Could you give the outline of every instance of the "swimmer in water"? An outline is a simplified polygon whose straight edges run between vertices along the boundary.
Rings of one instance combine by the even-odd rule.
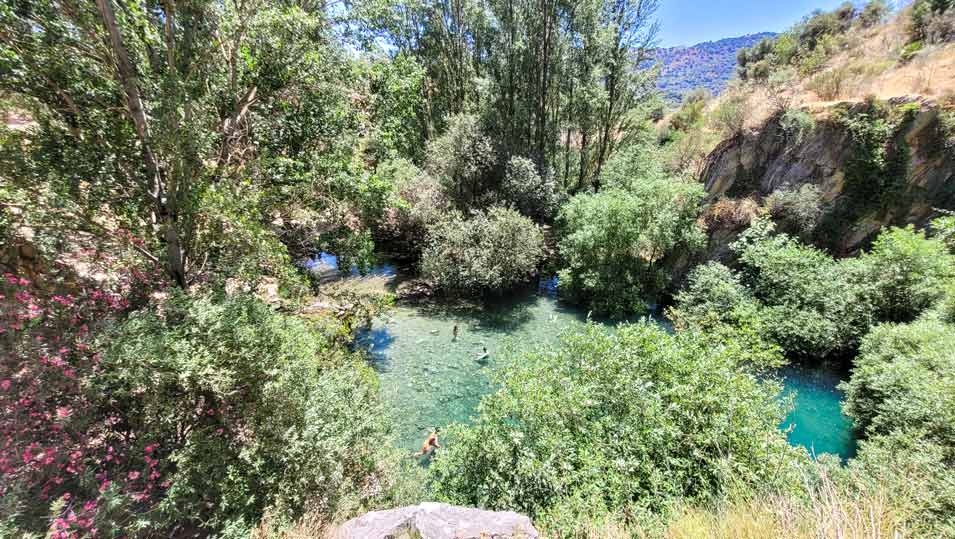
[[[483,354],[477,358],[477,361],[480,362],[485,360],[489,358],[489,353],[486,347],[487,346],[483,347]]]
[[[438,441],[437,435],[438,435],[439,430],[436,426],[433,431],[423,443],[420,451],[414,454],[414,457],[430,456],[436,449],[441,447]]]
[[[455,323],[453,327],[453,332],[452,330],[453,337],[452,341],[456,341],[458,337],[459,333],[459,327],[457,323]]]

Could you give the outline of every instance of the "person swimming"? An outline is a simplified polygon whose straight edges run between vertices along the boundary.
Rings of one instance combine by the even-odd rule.
[[[459,333],[459,327],[457,323],[455,323],[453,327],[453,332],[452,330],[453,337],[452,341],[456,341],[458,337]]]
[[[435,427],[433,431],[423,443],[420,451],[412,456],[416,457],[429,456],[437,449],[441,447],[438,441],[438,436],[439,428]]]
[[[489,353],[486,347],[487,346],[483,347],[483,354],[476,359],[476,361],[481,362],[487,360],[489,357]]]

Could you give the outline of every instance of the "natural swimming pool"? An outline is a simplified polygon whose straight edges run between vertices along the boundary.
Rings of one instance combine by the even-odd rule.
[[[396,307],[375,321],[370,329],[359,336],[359,344],[367,349],[380,376],[383,398],[393,412],[400,448],[417,449],[432,427],[468,421],[475,415],[480,398],[494,390],[491,375],[494,369],[506,367],[504,349],[525,350],[557,343],[562,332],[586,321],[586,312],[558,302],[548,281],[537,290],[504,298],[479,306],[420,305]],[[780,427],[787,430],[790,442],[805,447],[815,454],[832,453],[847,459],[856,453],[851,421],[840,412],[842,394],[837,387],[842,374],[825,368],[788,366],[779,372],[784,385],[784,395],[793,395],[794,408]],[[451,332],[457,323],[460,335],[455,340]],[[488,357],[480,360],[486,349]],[[666,321],[657,319],[658,323],[666,325]]]

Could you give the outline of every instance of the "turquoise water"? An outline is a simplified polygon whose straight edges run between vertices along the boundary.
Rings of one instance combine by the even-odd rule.
[[[840,403],[845,394],[836,387],[848,374],[824,367],[806,367],[788,366],[780,369],[779,375],[784,382],[784,395],[791,395],[794,399],[794,407],[781,426],[784,429],[793,428],[788,434],[789,443],[805,447],[814,455],[829,453],[838,455],[844,459],[854,457],[857,448],[851,420],[841,413]]]
[[[399,447],[416,450],[433,427],[468,421],[475,415],[480,398],[495,389],[490,377],[492,370],[506,366],[502,351],[508,347],[518,350],[528,350],[556,343],[563,330],[585,323],[587,313],[556,301],[553,283],[545,281],[538,291],[521,294],[483,306],[398,306],[374,322],[371,329],[359,336],[359,344],[369,350],[373,365],[379,373],[383,398],[394,413]],[[780,374],[787,392],[794,393],[795,409],[780,428],[792,428],[788,435],[791,443],[804,446],[817,454],[828,452],[847,458],[855,454],[851,426],[839,409],[838,374],[825,370],[786,367]],[[459,328],[459,338],[452,337],[455,323]]]

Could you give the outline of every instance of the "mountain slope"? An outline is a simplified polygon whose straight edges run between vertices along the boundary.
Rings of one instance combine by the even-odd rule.
[[[715,95],[720,93],[735,73],[737,51],[752,46],[766,37],[775,37],[774,33],[759,33],[740,37],[728,38],[686,47],[661,48],[656,51],[656,61],[662,66],[658,86],[668,100],[679,101],[684,94],[694,89],[703,87]]]

